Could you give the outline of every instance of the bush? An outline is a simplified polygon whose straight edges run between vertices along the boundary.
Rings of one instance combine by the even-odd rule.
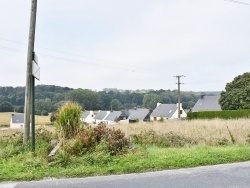
[[[42,110],[41,115],[44,116],[48,116],[48,111],[44,110]]]
[[[126,137],[125,139],[125,134],[121,132],[121,130],[110,129],[108,128],[104,125],[98,125],[97,127],[93,128],[90,127],[80,130],[74,141],[69,141],[66,147],[65,146],[66,151],[72,154],[83,154],[87,152],[88,151],[100,151],[107,153],[111,155],[116,155],[126,150],[129,146],[129,141]]]
[[[79,130],[81,123],[80,119],[82,112],[81,107],[80,105],[76,103],[68,102],[60,108],[57,117],[56,124],[57,128],[60,132],[61,133],[61,137],[66,138],[74,138],[77,134]]]

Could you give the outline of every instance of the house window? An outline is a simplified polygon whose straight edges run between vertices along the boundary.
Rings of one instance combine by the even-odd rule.
[[[180,110],[180,114],[182,114],[182,110]]]

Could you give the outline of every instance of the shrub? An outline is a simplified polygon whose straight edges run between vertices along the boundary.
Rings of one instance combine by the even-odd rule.
[[[81,122],[80,119],[82,112],[81,107],[80,105],[76,103],[68,102],[60,108],[58,113],[56,123],[57,127],[60,132],[62,137],[65,138],[74,138],[77,134],[80,127]]]
[[[83,129],[79,131],[74,142],[70,144],[70,147],[66,147],[66,150],[72,154],[82,154],[88,151],[93,151],[102,150],[102,151],[110,154],[111,155],[116,155],[126,150],[129,146],[129,141],[126,137],[125,139],[125,134],[121,132],[121,130],[110,129],[108,128],[104,125],[98,125],[98,126],[94,128],[88,127]]]
[[[228,143],[230,143],[228,139],[224,138],[220,139],[217,140],[217,145],[222,146],[226,146],[230,144]]]
[[[48,116],[49,115],[48,112],[49,111],[43,110],[42,109],[41,115],[44,116]]]
[[[109,153],[110,151],[111,155],[116,155],[122,151],[124,149],[128,148],[129,144],[129,141],[126,137],[125,139],[125,135],[120,129],[116,130],[114,128],[112,129],[107,128],[105,125],[101,125],[94,128],[94,134],[95,132],[97,142],[99,143],[102,141],[107,143],[108,145]]]

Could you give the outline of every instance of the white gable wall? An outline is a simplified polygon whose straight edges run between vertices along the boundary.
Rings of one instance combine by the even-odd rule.
[[[12,129],[19,129],[23,128],[24,124],[25,123],[12,123],[12,122],[11,120],[10,127]]]
[[[90,113],[86,118],[82,119],[83,122],[90,123],[94,123],[95,121],[94,117],[95,118],[94,112],[93,114],[93,111],[90,111]]]

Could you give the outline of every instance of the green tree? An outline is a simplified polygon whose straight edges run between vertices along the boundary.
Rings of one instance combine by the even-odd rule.
[[[79,103],[85,110],[99,110],[101,107],[101,100],[100,96],[97,92],[85,89],[77,89],[72,91],[71,91],[67,94],[66,99],[71,101]]]
[[[16,106],[15,108],[15,112],[22,113],[24,113],[24,106]]]
[[[120,102],[118,99],[113,99],[110,103],[111,109],[114,110],[119,110],[120,109],[122,104]]]
[[[143,106],[150,109],[154,109],[157,105],[158,102],[162,102],[162,100],[160,96],[156,94],[152,93],[148,94],[145,94],[143,100]]]
[[[247,72],[243,74],[236,77],[235,77],[233,81],[229,83],[227,83],[225,89],[227,91],[222,91],[221,96],[219,100],[219,104],[220,104],[222,109],[225,110],[231,110],[246,109],[250,109],[250,72]]]
[[[8,102],[2,102],[0,105],[0,112],[13,112],[14,110],[14,108],[12,104]]]

